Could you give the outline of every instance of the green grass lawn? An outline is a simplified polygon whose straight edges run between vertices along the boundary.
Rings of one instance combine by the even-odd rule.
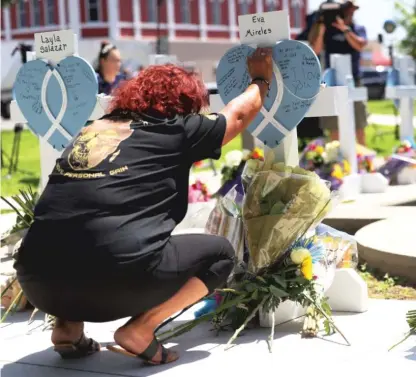
[[[4,165],[2,168],[1,195],[5,197],[19,193],[19,189],[27,188],[30,184],[36,190],[39,183],[40,173],[40,166],[39,145],[38,140],[30,131],[26,130],[22,132],[18,170],[18,173],[13,173],[10,179],[7,178],[8,172],[8,157],[11,153],[13,142],[14,133],[11,131],[1,131],[1,145],[5,155],[3,161]],[[394,147],[398,145],[397,141],[394,134],[395,127],[389,127],[383,126],[371,125],[366,128],[368,147],[377,151],[380,155],[387,156],[391,154]],[[217,169],[223,164],[225,154],[229,151],[241,148],[241,137],[237,137],[223,148],[221,159],[214,162]]]
[[[1,195],[7,197],[18,193],[19,189],[23,189],[31,186],[36,190],[38,186],[40,177],[40,162],[39,143],[37,138],[30,130],[24,130],[21,135],[20,149],[17,172],[12,172],[10,179],[8,178],[9,162],[9,158],[11,155],[13,145],[14,131],[1,131],[1,145],[3,157],[2,161],[1,178]]]
[[[372,101],[368,101],[368,113],[373,114],[394,115],[394,105],[392,100],[374,100]],[[414,114],[416,117],[416,100],[415,103],[414,110]]]

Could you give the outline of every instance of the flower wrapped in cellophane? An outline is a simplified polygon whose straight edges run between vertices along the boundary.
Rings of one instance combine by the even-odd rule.
[[[331,194],[328,183],[320,179],[315,173],[307,171],[298,167],[292,168],[280,163],[273,163],[273,155],[269,154],[264,164],[257,164],[255,168],[249,165],[245,180],[248,184],[243,209],[243,216],[250,255],[250,271],[255,272],[267,267],[278,261],[284,252],[298,239],[304,236],[309,229],[321,222],[331,208],[335,194]]]
[[[219,331],[226,327],[230,327],[236,331],[227,344],[230,345],[238,335],[255,317],[260,310],[265,313],[274,312],[282,302],[289,300],[311,308],[306,329],[307,334],[316,334],[319,321],[324,320],[326,333],[337,331],[342,334],[332,321],[330,309],[323,292],[330,282],[332,265],[328,263],[326,243],[329,236],[323,231],[316,233],[317,226],[331,209],[337,200],[337,193],[330,191],[328,182],[322,180],[316,174],[297,167],[293,168],[274,162],[274,154],[270,152],[264,161],[248,160],[242,176],[242,182],[245,196],[241,197],[237,190],[232,190],[223,198],[219,200],[208,221],[206,229],[209,233],[227,237],[234,245],[238,245],[236,268],[226,288],[216,291],[216,308],[212,308],[213,298],[207,311],[200,311],[195,320],[162,334],[162,340],[166,340],[191,329],[201,322],[211,321],[215,329]],[[241,253],[241,242],[237,242],[239,237],[247,247],[247,253]],[[271,325],[272,331],[269,344],[270,350],[273,337],[274,324]]]

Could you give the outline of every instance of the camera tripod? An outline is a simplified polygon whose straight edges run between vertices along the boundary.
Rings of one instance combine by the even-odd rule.
[[[18,167],[20,151],[21,138],[21,134],[23,130],[23,124],[17,123],[14,127],[14,133],[12,149],[10,156],[7,155],[2,146],[1,151],[1,162],[2,168],[4,165],[4,158],[8,159],[8,173],[5,178],[9,180],[12,176],[12,174],[18,172]]]

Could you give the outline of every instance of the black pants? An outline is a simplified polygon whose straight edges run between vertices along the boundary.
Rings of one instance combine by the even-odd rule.
[[[192,277],[197,277],[202,280],[210,292],[224,285],[234,265],[234,249],[226,238],[202,234],[172,236],[170,240],[162,252],[162,259],[156,267],[146,272],[139,271],[136,276],[131,273],[115,278],[80,279],[75,270],[72,279],[45,279],[33,277],[19,276],[19,268],[17,268],[19,281],[25,294],[32,305],[47,313],[69,321],[104,322],[139,315],[164,302],[171,297]]]

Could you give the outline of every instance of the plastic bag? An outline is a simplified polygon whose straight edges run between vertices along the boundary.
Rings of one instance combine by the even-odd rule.
[[[244,227],[241,215],[241,208],[243,200],[243,196],[234,187],[222,198],[218,200],[217,204],[210,214],[207,222],[205,228],[206,233],[224,237],[228,239],[233,246],[236,254],[234,270],[229,279],[230,281],[235,273],[245,269],[244,257],[245,247],[245,238]]]
[[[318,239],[322,241],[326,249],[328,266],[334,269],[339,268],[356,268],[358,264],[358,250],[357,243],[354,237],[344,232],[339,231],[331,227],[324,224],[319,224],[316,229],[316,235]]]

